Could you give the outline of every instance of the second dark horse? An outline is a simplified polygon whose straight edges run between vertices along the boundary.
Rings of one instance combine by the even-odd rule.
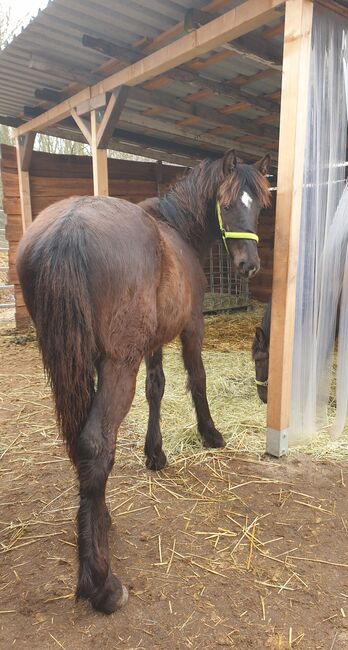
[[[79,480],[78,542],[79,564],[77,596],[89,599],[95,609],[110,614],[127,601],[127,590],[111,572],[108,542],[109,515],[105,502],[106,481],[113,466],[117,430],[132,404],[139,365],[145,356],[147,367],[146,393],[149,404],[149,419],[145,447],[148,468],[159,471],[166,463],[160,428],[160,406],[165,383],[162,365],[162,346],[177,335],[181,337],[184,362],[197,415],[198,429],[205,447],[222,447],[224,442],[211,417],[206,396],[206,378],[201,356],[203,333],[202,306],[205,282],[202,264],[213,242],[222,235],[240,275],[249,277],[259,270],[259,261],[256,243],[257,221],[261,208],[269,203],[269,190],[266,178],[269,162],[268,155],[255,165],[238,164],[233,151],[228,151],[221,160],[203,162],[188,174],[164,197],[149,199],[138,205],[110,197],[74,197],[50,206],[39,215],[25,233],[18,249],[17,268],[26,304],[35,325],[44,365],[52,387],[58,421]]]

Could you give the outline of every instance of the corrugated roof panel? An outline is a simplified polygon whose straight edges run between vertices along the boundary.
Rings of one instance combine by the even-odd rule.
[[[101,77],[95,71],[109,61],[108,57],[95,50],[82,46],[82,35],[86,34],[123,46],[134,45],[142,39],[152,39],[182,22],[187,9],[194,7],[201,9],[209,0],[50,0],[47,6],[0,54],[0,115],[16,117],[21,115],[25,105],[36,106],[40,103],[35,100],[35,90],[45,88],[59,90],[66,89],[73,82],[83,82],[79,87],[93,84]],[[175,81],[158,89],[158,91],[182,100],[189,95],[198,93],[205,86],[204,77],[218,83],[230,80],[240,75],[251,76],[265,69],[264,65],[239,55],[231,55],[226,58],[207,66],[192,66],[192,71],[197,77],[197,84]],[[182,113],[167,109],[157,116],[157,130],[155,116],[146,119],[142,114],[155,105],[155,91],[149,91],[149,102],[140,102],[129,99],[122,115],[123,124],[130,130],[131,119],[134,119],[134,132],[142,134],[147,130],[161,138],[175,141],[175,124],[190,117],[190,111]],[[213,148],[231,137],[227,126],[225,135],[212,135],[208,133],[219,125],[213,121],[201,120],[181,127],[177,142],[191,141],[193,146],[198,141],[207,140],[206,145]],[[193,102],[217,111],[236,102],[232,97],[214,93],[200,96]],[[272,92],[280,87],[280,75],[276,73],[270,77],[250,84],[244,89],[263,94]],[[253,120],[267,113],[253,106],[235,114]],[[229,0],[216,13],[222,13],[240,4],[244,0]],[[45,62],[49,65],[47,71],[30,67],[31,56],[37,59],[36,63]],[[198,58],[206,61],[212,54],[224,51],[220,48]],[[173,29],[172,41],[183,36],[183,32]],[[282,37],[278,35],[270,42],[281,45]],[[254,33],[262,35],[265,28]],[[233,113],[230,117],[233,125]],[[169,132],[165,132],[165,123]],[[189,64],[185,67],[190,70]]]

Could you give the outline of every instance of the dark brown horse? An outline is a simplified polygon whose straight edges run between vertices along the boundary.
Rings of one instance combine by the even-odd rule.
[[[268,397],[269,358],[271,319],[272,306],[270,301],[265,307],[260,327],[256,327],[254,339],[252,345],[252,357],[255,363],[255,378],[258,394],[262,402],[267,403]],[[339,299],[335,325],[335,337],[337,338],[339,329],[340,313],[340,301]]]
[[[111,572],[107,535],[110,519],[105,503],[106,482],[114,462],[116,433],[133,400],[137,374],[141,361],[145,356],[147,368],[146,393],[149,405],[149,420],[145,444],[146,464],[151,470],[160,470],[166,463],[160,428],[160,407],[165,382],[162,366],[162,346],[179,334],[181,338],[184,362],[197,415],[198,429],[205,447],[223,447],[224,442],[211,417],[206,396],[206,378],[201,356],[203,333],[202,305],[205,283],[202,263],[214,240],[221,236],[218,213],[222,224],[224,240],[240,274],[250,276],[260,268],[255,237],[259,212],[269,202],[269,189],[265,176],[269,163],[268,155],[255,165],[238,164],[234,152],[230,151],[220,160],[203,162],[189,173],[165,197],[147,200],[137,206],[126,201],[105,197],[74,197],[50,206],[39,215],[25,233],[18,249],[17,268],[26,304],[35,324],[44,365],[51,383],[58,420],[71,458],[76,468],[80,486],[80,505],[78,515],[79,570],[77,596],[89,599],[94,608],[110,614],[127,601],[127,591]]]
[[[257,390],[260,400],[267,404],[268,388],[269,362],[270,328],[271,328],[271,301],[266,306],[263,315],[260,327],[256,327],[254,340],[252,346],[252,357],[255,363],[255,373]]]

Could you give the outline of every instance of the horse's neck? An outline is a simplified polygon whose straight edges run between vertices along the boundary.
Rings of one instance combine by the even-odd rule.
[[[209,201],[207,204],[205,220],[205,226],[204,231],[200,239],[198,252],[201,262],[204,263],[206,259],[209,254],[211,248],[215,241],[221,236],[219,228],[218,223],[215,206],[215,202]]]
[[[202,264],[203,264],[208,255],[212,245],[220,234],[217,221],[214,202],[212,201],[207,202],[205,218],[202,223],[192,215],[193,206],[186,210],[181,209],[180,214],[180,219],[175,212],[175,203],[172,201],[168,202],[168,196],[161,198],[155,197],[147,199],[140,204],[142,208],[157,220],[166,223],[171,227],[173,227],[184,240],[188,244],[195,250]]]
[[[165,199],[154,197],[150,199],[146,199],[139,204],[144,210],[158,221],[166,223],[171,227],[175,229],[185,242],[195,250],[202,265],[203,265],[214,242],[220,236],[214,204],[211,200],[207,206],[206,214],[203,226],[198,220],[194,221],[192,215],[192,211],[182,212],[182,221],[172,218],[168,207],[165,203]],[[189,222],[189,226],[185,231],[185,221]]]

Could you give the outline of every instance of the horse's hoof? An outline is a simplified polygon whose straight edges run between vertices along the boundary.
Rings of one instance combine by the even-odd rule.
[[[91,597],[91,603],[94,609],[108,615],[123,607],[128,602],[128,590],[111,574],[110,574],[102,587],[95,596]]]
[[[118,608],[122,608],[127,602],[129,597],[129,593],[127,588],[123,585],[122,586],[122,595],[120,600],[118,603]]]
[[[227,445],[226,444],[220,432],[216,430],[212,432],[210,432],[204,436],[203,441],[203,446],[206,448],[223,448]]]
[[[167,459],[165,454],[162,449],[156,456],[155,455],[147,458],[146,461],[146,467],[151,470],[155,471],[159,471],[165,467],[167,463]]]

